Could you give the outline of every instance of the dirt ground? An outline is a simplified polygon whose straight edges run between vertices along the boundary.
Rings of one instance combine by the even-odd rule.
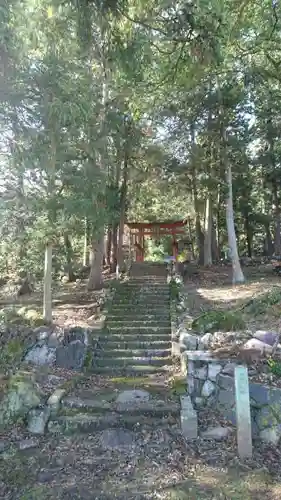
[[[269,307],[265,314],[257,315],[246,314],[243,309],[244,305],[251,301],[251,299],[259,297],[275,289],[281,289],[281,276],[276,276],[269,267],[265,266],[255,267],[248,267],[243,270],[246,278],[245,284],[237,285],[232,285],[232,272],[230,267],[218,267],[214,266],[209,269],[191,269],[189,275],[185,277],[185,291],[188,298],[188,304],[191,316],[195,318],[206,311],[213,310],[237,310],[241,309],[241,313],[249,330],[267,329],[268,330],[277,330],[280,326],[281,303],[273,307]]]

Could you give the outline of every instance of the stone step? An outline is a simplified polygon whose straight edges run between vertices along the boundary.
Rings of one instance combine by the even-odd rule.
[[[117,296],[121,293],[133,293],[148,294],[153,295],[154,293],[166,295],[170,295],[170,289],[168,286],[162,285],[153,285],[155,286],[149,285],[127,285],[121,287],[117,289]]]
[[[158,428],[164,425],[171,425],[179,423],[177,415],[171,415],[161,418],[157,418],[152,416],[140,415],[127,415],[115,413],[107,414],[89,414],[81,412],[75,415],[63,415],[53,420],[50,420],[48,424],[48,431],[53,434],[63,434],[72,435],[75,433],[92,433],[109,428],[120,428],[133,429],[137,426],[145,425],[154,428]]]
[[[100,341],[100,342],[105,344],[109,341],[122,342],[153,342],[166,341],[171,342],[171,333],[167,334],[168,333],[146,334],[147,333],[141,334],[134,334],[128,333],[124,334],[120,333],[104,334]]]
[[[171,349],[147,349],[143,348],[137,349],[121,349],[123,348],[109,349],[105,348],[101,353],[107,358],[123,357],[134,358],[140,358],[146,357],[144,358],[150,357],[163,358],[171,356]]]
[[[64,414],[64,408],[80,409],[87,412],[94,413],[111,412],[120,414],[124,414],[125,418],[129,413],[130,415],[151,414],[152,416],[179,415],[180,409],[180,404],[175,402],[168,402],[156,399],[147,401],[121,403],[114,401],[108,401],[105,399],[98,398],[94,393],[92,395],[88,393],[86,399],[83,395],[71,396],[71,395],[64,398],[61,402],[61,407],[60,412]]]
[[[90,374],[91,373],[98,375],[103,375],[121,377],[144,377],[152,375],[161,374],[166,374],[169,370],[169,366],[165,366],[159,367],[151,365],[143,366],[145,365],[131,365],[133,366],[120,367],[122,366],[114,367],[115,366],[108,367],[94,366],[87,370]]]
[[[141,349],[148,350],[169,350],[170,352],[171,346],[171,340],[165,341],[139,341],[133,340],[128,342],[123,340],[119,341],[114,341],[110,340],[104,343],[105,349],[112,350],[119,349],[124,350],[128,349],[137,350]]]
[[[136,317],[140,316],[143,320],[145,314],[145,317],[152,316],[152,315],[157,318],[161,318],[161,317],[165,318],[170,317],[170,308],[168,307],[163,308],[163,307],[152,308],[148,306],[142,307],[135,305],[133,306],[125,304],[117,307],[115,306],[111,307],[108,317],[119,315],[120,316],[129,319],[132,317]]]
[[[127,318],[122,319],[118,319],[112,320],[113,319],[108,319],[106,324],[111,328],[111,326],[115,326],[117,327],[121,326],[126,328],[131,327],[135,328],[144,326],[147,327],[149,326],[153,328],[156,327],[163,328],[170,328],[170,321],[168,320],[165,321],[157,319],[151,320],[142,317],[142,319],[135,319],[137,320],[132,319],[128,320]]]
[[[154,357],[107,357],[93,357],[93,367],[111,367],[112,365],[115,367],[121,366],[119,367],[142,366],[166,366],[172,364],[172,359],[170,356],[168,357],[152,358]]]
[[[170,303],[170,297],[164,295],[146,294],[142,296],[138,294],[133,294],[123,295],[121,294],[114,298],[114,303],[121,303],[125,302],[132,303],[136,303],[145,304],[149,302],[152,305],[156,304],[160,304],[165,305]]]
[[[141,300],[131,298],[133,299],[129,299],[123,300],[122,299],[114,300],[113,305],[113,307],[123,306],[130,307],[140,307],[146,309],[154,308],[155,306],[160,308],[161,306],[162,310],[170,307],[170,301],[168,300],[166,301],[162,299],[164,298],[150,300],[152,299],[145,299]]]
[[[162,304],[161,300],[154,303],[140,303],[124,302],[118,301],[120,302],[113,301],[111,309],[124,309],[125,307],[125,310],[130,309],[128,310],[135,311],[137,307],[138,308],[152,313],[163,312],[168,309],[170,308],[170,302],[165,304],[166,303]]]
[[[135,283],[129,282],[128,284],[124,284],[117,289],[117,293],[124,291],[134,291],[146,293],[146,292],[151,293],[156,291],[157,292],[165,293],[170,294],[170,289],[169,285],[162,283],[156,284],[158,283]]]
[[[120,310],[122,311],[117,311],[111,310],[106,316],[108,320],[112,320],[116,319],[118,320],[125,319],[126,321],[133,320],[142,320],[144,319],[144,315],[138,311],[128,311],[127,309],[127,315],[125,309]],[[151,313],[151,311],[148,311],[148,314],[145,315],[145,319],[149,320],[157,321],[162,319],[166,321],[166,320],[170,320],[170,314],[168,311],[164,312]]]
[[[134,326],[122,326],[124,325],[116,326],[112,326],[112,323],[106,323],[106,330],[104,333],[105,337],[113,334],[122,335],[134,335],[138,336],[145,335],[171,335],[171,326],[161,327],[145,326],[145,325],[133,327]]]

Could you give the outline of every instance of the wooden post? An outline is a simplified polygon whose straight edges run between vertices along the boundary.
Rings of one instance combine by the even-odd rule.
[[[241,366],[235,366],[235,387],[236,409],[237,440],[239,458],[252,458],[252,434],[251,425],[250,402],[249,393],[248,370],[246,366]]]

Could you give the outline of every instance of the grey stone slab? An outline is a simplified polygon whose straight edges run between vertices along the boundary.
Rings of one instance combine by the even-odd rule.
[[[259,436],[261,440],[265,442],[276,446],[279,443],[281,435],[281,426],[277,426],[265,429],[264,428],[261,432],[260,430]]]
[[[136,403],[134,404],[146,402],[150,400],[150,394],[148,391],[137,389],[133,389],[135,390],[126,390],[122,392],[118,395],[116,399],[116,403],[129,404],[131,404]]]
[[[190,396],[181,396],[181,427],[183,435],[185,439],[190,440],[197,439],[198,435],[198,423],[197,414],[193,407]]]
[[[274,345],[277,341],[278,343],[279,335],[277,332],[273,332],[261,330],[254,332],[254,338],[255,338],[271,346],[275,346]]]
[[[206,380],[203,385],[201,393],[202,397],[207,398],[209,398],[215,392],[216,388],[215,384],[209,380]]]
[[[27,420],[28,422],[28,431],[34,434],[44,434],[45,432],[46,427],[51,414],[50,408],[46,407],[43,409],[34,409],[29,412]]]
[[[224,408],[221,412],[222,416],[227,420],[229,421],[234,425],[236,425],[236,411],[235,407],[231,409],[228,409]]]
[[[249,339],[244,345],[244,349],[254,349],[261,352],[262,353],[271,354],[272,352],[272,346],[255,338],[251,338],[253,339]]]
[[[78,327],[74,327],[70,328],[67,332],[65,332],[64,340],[64,344],[69,344],[76,341],[80,341],[81,343],[85,343],[85,328],[80,327],[76,326]]]
[[[134,433],[128,430],[120,429],[107,429],[102,431],[100,435],[101,445],[104,449],[113,450],[125,450],[132,449],[135,444],[135,437]]]
[[[36,448],[38,445],[38,441],[34,439],[23,439],[25,440],[21,440],[18,444],[19,450],[23,451],[29,449]]]
[[[210,333],[207,333],[201,337],[199,337],[198,342],[198,348],[201,350],[206,350],[210,347],[213,337],[214,336]]]
[[[222,371],[222,367],[220,364],[216,363],[211,363],[213,364],[209,364],[208,369],[208,379],[212,381],[216,381],[218,374]]]
[[[76,340],[65,346],[61,346],[57,348],[56,353],[56,365],[62,368],[79,370],[83,368],[86,356],[87,348],[80,340]]]
[[[252,457],[252,433],[251,424],[250,401],[249,391],[248,372],[247,367],[243,366],[237,366],[235,369],[235,388],[236,410],[238,455],[242,458]]]
[[[222,374],[235,377],[234,376],[234,373],[236,365],[237,364],[233,362],[229,362],[223,367]]]
[[[208,367],[206,363],[205,366],[204,366],[200,368],[195,368],[193,374],[194,377],[202,380],[206,380],[207,378],[208,371]]]
[[[191,334],[186,330],[182,330],[179,337],[180,343],[181,344],[185,345],[187,350],[191,351],[195,351],[197,348],[198,341],[197,336]]]
[[[205,439],[213,439],[219,441],[223,440],[228,438],[232,431],[233,430],[229,427],[215,426],[217,427],[211,427],[201,433],[201,437]]]
[[[225,390],[234,391],[234,378],[230,376],[221,374],[219,374],[217,378],[217,382],[220,388]]]
[[[27,353],[25,357],[26,362],[41,366],[46,365],[53,365],[55,361],[56,357],[56,350],[45,345],[36,344],[36,345],[31,348]]]
[[[231,391],[227,390],[221,390],[223,389],[219,390],[217,399],[217,403],[220,408],[226,408],[230,409],[234,406],[235,402],[235,394],[234,390]]]

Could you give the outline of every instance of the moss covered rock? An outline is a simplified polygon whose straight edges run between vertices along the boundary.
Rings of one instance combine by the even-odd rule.
[[[19,372],[11,377],[8,383],[1,402],[0,413],[0,427],[4,427],[26,416],[29,410],[40,405],[41,399],[41,395],[32,376],[30,374],[23,372]]]

